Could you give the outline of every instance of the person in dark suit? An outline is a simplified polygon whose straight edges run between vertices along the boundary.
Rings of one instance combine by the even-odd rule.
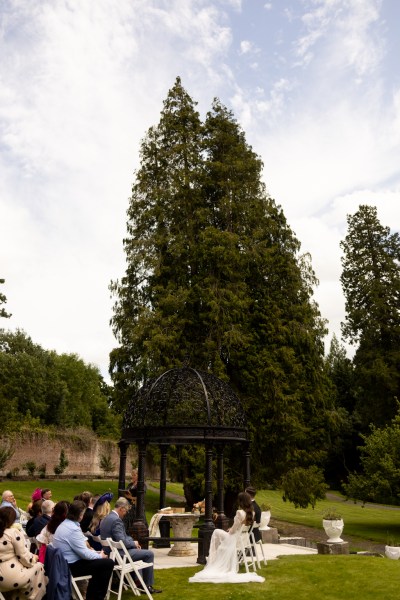
[[[102,539],[110,538],[117,542],[122,540],[134,562],[141,560],[146,563],[154,563],[154,553],[150,550],[142,550],[139,544],[131,536],[127,535],[124,525],[123,520],[130,508],[130,504],[126,498],[121,497],[116,501],[114,509],[100,522],[100,535]],[[153,566],[143,569],[142,574],[143,579],[151,594],[158,593],[163,591],[153,588],[154,578]]]
[[[247,487],[245,491],[249,494],[252,500],[252,505],[254,513],[254,521],[259,524],[261,520],[261,509],[255,500],[256,490],[255,488],[250,486],[251,487]],[[258,527],[253,531],[255,542],[259,542],[261,539],[261,533]]]

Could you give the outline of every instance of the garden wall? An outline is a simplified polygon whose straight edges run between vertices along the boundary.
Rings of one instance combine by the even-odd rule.
[[[38,468],[42,465],[46,465],[46,476],[54,474],[54,468],[58,465],[62,449],[69,463],[62,475],[71,477],[105,475],[99,463],[102,456],[109,457],[113,468],[109,471],[108,476],[118,477],[119,469],[119,448],[116,442],[99,439],[92,433],[86,430],[77,430],[73,432],[60,432],[54,433],[23,431],[10,437],[0,436],[0,447],[13,446],[14,453],[1,472],[3,476],[10,472],[17,475],[26,475],[27,471],[22,466],[28,462],[34,462]],[[132,446],[128,450],[127,469],[127,479],[130,480],[131,461],[136,461],[136,448]]]

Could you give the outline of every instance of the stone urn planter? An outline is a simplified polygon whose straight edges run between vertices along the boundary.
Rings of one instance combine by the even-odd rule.
[[[261,517],[259,530],[261,531],[270,530],[269,523],[271,516],[271,512],[272,511],[268,510],[266,511],[262,511],[261,513]]]
[[[341,536],[344,527],[344,523],[342,518],[340,514],[332,510],[328,510],[323,516],[323,526],[326,534],[328,538],[327,541],[329,543],[343,543],[343,541],[340,536]]]
[[[270,530],[269,523],[271,516],[271,505],[267,503],[263,503],[260,508],[261,508],[261,517],[259,529],[261,531],[266,531]]]
[[[400,557],[400,547],[398,546],[394,546],[386,545],[385,548],[385,555],[386,557],[391,559],[398,560]]]

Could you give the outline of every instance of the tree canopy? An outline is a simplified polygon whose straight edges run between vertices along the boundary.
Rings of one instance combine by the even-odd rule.
[[[323,337],[326,331],[317,306],[311,297],[317,281],[309,257],[300,255],[300,244],[288,224],[282,210],[268,194],[261,178],[263,163],[246,142],[245,135],[229,110],[216,99],[203,123],[193,101],[178,79],[166,98],[158,125],[150,128],[141,144],[140,167],[136,173],[128,209],[127,234],[124,243],[127,265],[125,276],[110,285],[116,299],[112,321],[113,329],[119,344],[110,355],[110,371],[116,387],[116,402],[122,408],[135,390],[147,380],[174,366],[180,366],[187,360],[195,367],[210,371],[229,382],[242,399],[253,435],[253,464],[260,480],[273,480],[291,466],[322,463],[329,448],[334,409],[323,363]]]
[[[346,320],[342,327],[344,336],[353,344],[357,345],[354,361],[356,395],[355,410],[361,421],[364,433],[371,422],[378,427],[389,423],[397,412],[397,399],[400,393],[400,237],[397,232],[391,233],[389,228],[382,225],[378,219],[376,207],[361,205],[356,213],[348,216],[348,232],[341,246],[343,251],[341,280],[346,300]]]
[[[0,416],[3,434],[18,429],[25,423],[31,425],[69,428],[81,426],[94,430],[98,435],[119,436],[119,420],[110,408],[104,382],[97,368],[87,364],[75,354],[58,354],[54,351],[45,350],[22,331],[11,332],[0,329]]]

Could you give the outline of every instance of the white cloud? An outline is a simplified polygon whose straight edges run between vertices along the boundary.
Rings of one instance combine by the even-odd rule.
[[[236,0],[153,0],[90,1],[46,0],[11,1],[0,8],[0,277],[7,278],[3,289],[14,317],[1,325],[24,328],[39,344],[62,351],[77,352],[86,360],[97,363],[106,373],[109,350],[115,345],[108,323],[112,311],[107,284],[124,273],[122,242],[133,172],[139,163],[140,140],[150,125],[157,123],[164,98],[178,74],[204,114],[215,95],[233,109],[255,151],[263,157],[267,186],[283,209],[305,252],[310,250],[321,285],[316,294],[323,313],[336,328],[343,317],[343,299],[338,282],[340,270],[339,243],[346,231],[346,216],[359,202],[374,201],[383,224],[399,223],[400,92],[393,77],[392,94],[384,93],[382,60],[387,48],[381,25],[378,1],[316,0],[301,3],[305,13],[283,11],[290,20],[290,28],[280,33],[279,56],[259,47],[259,38],[248,29],[234,33],[233,18],[248,16],[254,5]],[[270,16],[277,13],[276,2],[263,4]],[[251,59],[244,69],[236,49]],[[261,31],[265,39],[271,39],[275,31]]]

